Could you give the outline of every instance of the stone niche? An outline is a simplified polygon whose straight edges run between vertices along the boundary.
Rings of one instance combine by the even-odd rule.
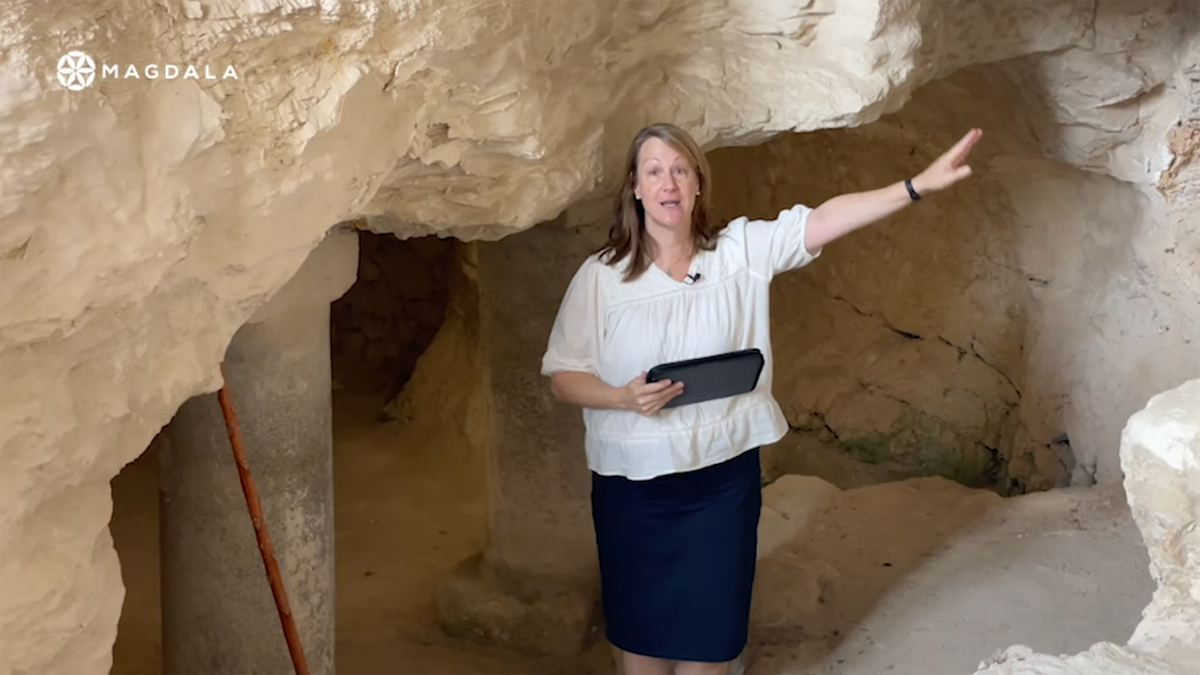
[[[584,642],[596,593],[578,420],[553,402],[535,369],[558,297],[602,222],[632,132],[660,118],[688,127],[711,154],[721,214],[767,217],[796,201],[815,204],[841,191],[882,186],[917,171],[971,125],[986,129],[971,182],[832,246],[812,267],[780,279],[775,291],[776,390],[794,430],[769,457],[772,474],[814,473],[813,458],[881,480],[938,475],[1011,495],[1058,487],[1125,486],[1160,589],[1129,646],[1102,646],[1073,661],[1013,652],[995,657],[990,673],[1029,672],[1022,662],[1065,673],[1196,672],[1195,442],[1186,427],[1194,418],[1198,344],[1200,148],[1200,10],[1192,2],[959,2],[902,0],[592,3],[354,0],[347,2],[163,3],[117,1],[7,7],[0,105],[0,280],[0,543],[0,673],[107,672],[125,591],[109,528],[112,477],[138,457],[186,403],[217,391],[228,348],[300,271],[335,223],[358,221],[375,234],[479,241],[477,334],[481,395],[470,399],[488,449],[488,542],[444,582],[440,600],[447,629],[537,652],[571,652]],[[67,91],[55,77],[57,61],[69,49],[84,49],[102,65],[235,64],[239,80],[139,80],[100,76],[84,91]],[[431,342],[430,353],[453,359],[467,339]],[[361,328],[367,345],[385,342],[392,327]],[[376,363],[398,363],[409,357],[383,350]],[[402,396],[392,414],[422,410]]]
[[[388,399],[398,394],[413,374],[418,359],[430,345],[444,322],[449,299],[449,278],[458,262],[456,241],[429,236],[404,240],[359,229],[359,261],[357,282],[333,303],[331,319],[333,363],[336,385],[382,392]]]

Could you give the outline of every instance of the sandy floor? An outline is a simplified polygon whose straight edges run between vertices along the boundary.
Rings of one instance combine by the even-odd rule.
[[[841,491],[814,477],[789,476],[768,487],[762,533],[767,551],[759,558],[763,583],[755,602],[758,644],[748,657],[752,673],[841,674],[891,673],[931,675],[972,673],[983,658],[1016,642],[1050,654],[1079,652],[1100,639],[1123,643],[1134,628],[1154,588],[1147,571],[1148,560],[1118,489],[1070,490],[1006,500],[940,479],[920,479]]]
[[[1118,490],[1065,491],[1006,500],[938,479],[872,485],[845,490],[813,477],[790,476],[768,487],[762,532],[761,583],[755,603],[754,643],[745,657],[751,674],[932,675],[973,672],[978,661],[1008,644],[1023,643],[1049,653],[1078,651],[1099,640],[1125,641],[1154,588],[1146,570],[1146,556]],[[341,392],[335,398],[335,452],[338,589],[337,662],[340,673],[593,673],[611,668],[604,643],[569,661],[537,660],[449,640],[435,626],[434,592],[439,579],[453,564],[482,547],[485,534],[484,463],[439,430],[378,420],[378,401]],[[158,601],[156,457],[148,453],[115,478],[113,532],[128,589],[112,673],[160,673]],[[830,480],[848,488],[844,466]]]

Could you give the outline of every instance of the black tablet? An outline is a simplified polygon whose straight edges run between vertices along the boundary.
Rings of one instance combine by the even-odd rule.
[[[657,365],[648,372],[647,382],[666,380],[684,383],[684,392],[665,404],[664,409],[748,393],[756,387],[764,365],[764,357],[759,349],[753,348],[715,355]]]

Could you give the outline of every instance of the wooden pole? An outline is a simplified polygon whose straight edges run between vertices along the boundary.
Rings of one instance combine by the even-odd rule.
[[[218,398],[224,417],[226,427],[235,458],[243,490],[269,582],[278,611],[296,675],[309,675],[308,667],[269,535],[258,494],[249,466],[241,433],[228,388],[228,378],[225,384],[218,392]],[[224,368],[222,364],[222,375],[224,378]]]

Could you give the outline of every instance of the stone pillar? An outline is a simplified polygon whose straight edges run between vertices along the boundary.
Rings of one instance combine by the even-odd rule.
[[[311,673],[334,673],[335,591],[329,305],[355,281],[357,266],[357,234],[339,228],[316,248],[291,280],[234,335],[225,356],[225,373],[267,525]],[[293,668],[244,497],[216,392],[187,400],[168,426],[160,456],[160,493],[163,659],[164,673],[211,674],[291,674]]]
[[[573,230],[549,223],[498,241],[477,243],[482,361],[490,396],[489,482],[489,527],[487,548],[479,555],[466,561],[439,591],[439,611],[443,628],[452,635],[500,644],[532,654],[562,656],[580,652],[587,642],[598,597],[598,573],[590,507],[590,479],[583,448],[584,430],[579,409],[557,402],[550,393],[548,380],[540,375],[541,358],[560,302],[573,273],[599,242],[595,230]]]

